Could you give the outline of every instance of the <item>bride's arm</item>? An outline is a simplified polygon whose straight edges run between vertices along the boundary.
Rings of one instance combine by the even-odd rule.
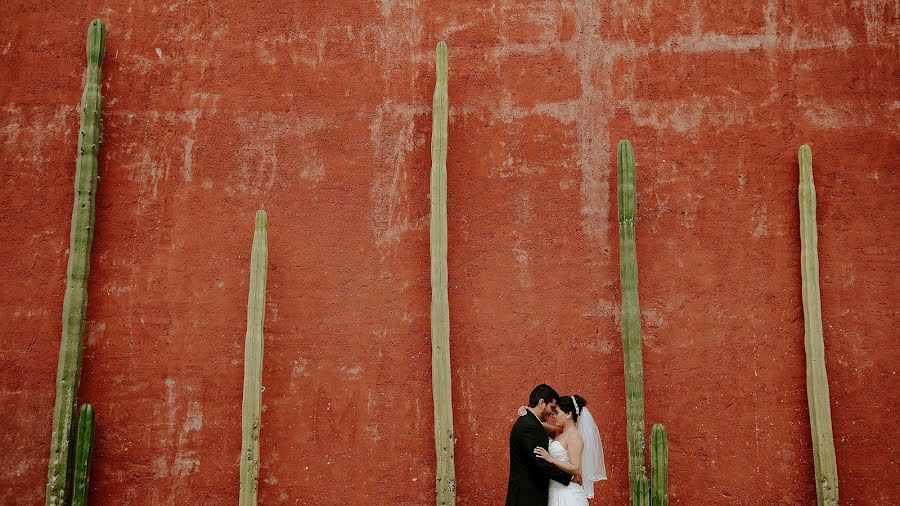
[[[573,475],[579,475],[581,470],[581,460],[583,448],[583,443],[580,441],[571,441],[567,449],[569,456],[571,462],[567,463],[557,459],[551,456],[548,451],[540,447],[535,448],[534,452],[536,456],[551,463],[561,470]]]

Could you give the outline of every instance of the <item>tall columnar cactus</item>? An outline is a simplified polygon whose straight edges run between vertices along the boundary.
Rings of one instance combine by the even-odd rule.
[[[448,274],[447,269],[447,177],[446,166],[448,143],[448,52],[446,44],[441,40],[436,47],[436,83],[433,101],[430,238],[432,299],[431,308],[432,348],[432,373],[436,459],[436,504],[440,506],[456,504],[453,421],[452,416],[449,340]]]
[[[810,420],[818,505],[838,505],[838,482],[831,420],[829,391],[825,363],[819,284],[819,270],[817,249],[816,199],[812,168],[812,157],[810,147],[803,144],[798,153],[800,172],[798,193],[800,213],[802,295],[804,310],[808,405]]]
[[[634,501],[638,476],[645,476],[645,448],[643,382],[642,357],[637,265],[635,236],[636,194],[633,150],[629,140],[621,140],[617,150],[617,169],[618,182],[617,187],[620,248],[620,270],[622,305],[621,329],[622,333],[626,394],[627,440],[629,463],[628,468],[632,500]]]
[[[82,364],[84,330],[87,306],[87,283],[90,267],[90,256],[93,234],[101,119],[101,66],[105,50],[105,24],[96,18],[89,26],[87,36],[87,76],[80,109],[80,123],[74,187],[74,202],[71,223],[66,289],[63,303],[62,332],[58,363],[56,392],[46,495],[46,505],[61,505],[68,502],[71,490],[75,411]]]
[[[267,214],[263,209],[256,212],[255,227],[250,264],[250,284],[248,302],[247,331],[245,341],[243,401],[242,414],[242,451],[240,463],[240,496],[239,505],[244,506],[255,506],[257,502],[258,483],[260,462],[260,432],[262,397],[262,389],[263,328],[265,308],[265,295],[268,259],[267,246]]]
[[[655,506],[668,506],[667,486],[668,476],[668,445],[666,432],[662,424],[654,424],[651,434],[651,493],[652,499],[651,503]]]
[[[84,506],[88,504],[87,497],[93,447],[93,435],[95,423],[95,417],[93,407],[89,404],[84,404],[81,408],[77,431],[74,476],[74,481],[72,501],[72,506]]]
[[[620,270],[622,301],[622,316],[621,321],[626,395],[627,435],[629,466],[629,476],[631,505],[648,504],[650,491],[645,465],[645,448],[642,349],[638,292],[638,279],[635,234],[636,208],[636,190],[633,148],[629,140],[621,140],[617,150],[617,192],[620,246]],[[666,496],[665,484],[661,484],[660,495]]]

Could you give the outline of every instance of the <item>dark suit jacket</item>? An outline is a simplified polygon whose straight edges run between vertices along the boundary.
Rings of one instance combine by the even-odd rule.
[[[519,417],[512,428],[510,436],[510,471],[506,501],[506,506],[547,506],[548,500],[549,479],[553,479],[565,485],[569,484],[573,476],[561,470],[552,464],[534,455],[533,450],[539,446],[548,448],[549,439],[541,423],[536,416],[529,412],[523,416]]]

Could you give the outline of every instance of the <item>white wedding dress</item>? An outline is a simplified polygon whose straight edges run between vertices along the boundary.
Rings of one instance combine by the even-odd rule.
[[[582,486],[571,481],[567,487],[551,479],[549,489],[549,495],[548,506],[588,506],[588,501]],[[559,441],[554,440],[549,443],[548,450],[552,457],[568,463],[570,462],[567,450],[562,445]]]

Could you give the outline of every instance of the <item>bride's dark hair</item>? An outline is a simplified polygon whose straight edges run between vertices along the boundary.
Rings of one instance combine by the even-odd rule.
[[[567,414],[571,414],[574,422],[578,421],[578,415],[587,404],[586,400],[582,397],[578,395],[572,396],[560,396],[557,405],[559,410]],[[577,402],[577,411],[575,408]],[[574,396],[574,402],[572,401]]]

